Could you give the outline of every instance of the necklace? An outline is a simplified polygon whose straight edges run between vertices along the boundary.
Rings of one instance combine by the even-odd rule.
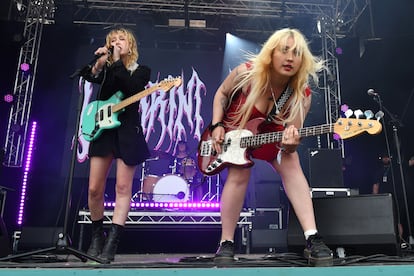
[[[275,114],[278,115],[280,111],[279,112],[279,108],[275,98],[273,89],[271,86],[271,92],[272,96],[275,106]]]
[[[275,99],[272,87],[271,86],[272,97],[275,104],[275,112],[276,116],[280,111],[279,106],[283,108],[293,91],[291,87],[289,86],[287,86],[278,100]]]

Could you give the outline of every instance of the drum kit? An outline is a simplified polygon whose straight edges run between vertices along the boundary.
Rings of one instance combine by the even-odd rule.
[[[219,182],[217,177],[216,190],[216,194],[212,192],[212,176],[204,176],[198,169],[195,160],[189,157],[181,158],[175,158],[169,154],[161,151],[152,151],[151,156],[142,163],[140,186],[139,191],[134,194],[131,201],[150,202],[183,202],[200,200],[203,201],[219,201]],[[203,186],[208,185],[208,191],[204,195]]]

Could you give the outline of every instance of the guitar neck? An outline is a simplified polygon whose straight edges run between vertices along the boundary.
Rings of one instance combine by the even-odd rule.
[[[272,132],[255,135],[241,138],[240,146],[245,148],[252,147],[257,147],[262,145],[282,141],[283,131],[277,132]],[[332,133],[334,130],[334,124],[326,124],[322,125],[314,126],[302,128],[298,130],[300,137],[307,137],[319,135],[328,133]]]
[[[141,92],[127,98],[116,104],[112,107],[112,112],[117,112],[121,110],[129,105],[134,103],[138,101],[144,97],[150,94],[156,90],[159,89],[159,85],[155,85]]]

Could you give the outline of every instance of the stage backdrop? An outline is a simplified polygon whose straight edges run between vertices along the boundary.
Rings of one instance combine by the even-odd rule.
[[[170,158],[175,154],[178,141],[184,140],[188,142],[191,155],[195,157],[201,134],[211,121],[213,96],[221,82],[234,67],[245,61],[249,53],[257,54],[263,41],[248,41],[226,33],[223,38],[223,47],[213,51],[204,51],[196,48],[190,49],[140,48],[140,58],[139,63],[151,67],[152,73],[148,88],[168,77],[181,77],[183,83],[178,87],[174,87],[168,92],[159,90],[141,99],[139,111],[142,115],[142,124],[146,140],[150,148],[160,159],[146,162],[139,167],[135,179],[134,190],[139,190],[139,185],[145,174],[164,174],[171,171],[168,167],[168,163],[161,159]],[[66,145],[67,149],[62,168],[63,175],[67,174],[73,142],[76,113],[80,95],[82,93],[81,78],[74,82],[73,90],[74,90],[70,109]],[[80,129],[76,135],[79,145],[76,158],[75,178],[88,180],[88,151],[89,143],[83,138]],[[323,92],[312,86],[313,94],[314,92],[312,110],[307,118],[306,125],[315,125],[325,123],[324,119],[325,105]],[[261,176],[252,178],[251,182],[260,182],[274,180],[281,181],[277,175],[263,166],[267,166],[266,162],[256,161],[257,165],[254,169],[253,175]],[[308,167],[306,152],[308,147],[315,147],[319,144],[324,144],[325,137],[308,137],[300,149],[304,171],[306,175]],[[93,57],[93,52],[98,46],[96,41],[94,45],[82,46],[77,57],[77,62],[80,67]],[[82,111],[89,102],[95,100],[99,86],[86,82],[83,86],[85,96],[81,107]],[[310,44],[317,55],[320,45],[318,39]],[[110,181],[114,179],[114,167],[110,174]],[[222,172],[220,181],[224,182],[226,175]],[[151,171],[151,167],[158,167],[157,172]],[[147,167],[145,172],[141,169],[143,165]]]

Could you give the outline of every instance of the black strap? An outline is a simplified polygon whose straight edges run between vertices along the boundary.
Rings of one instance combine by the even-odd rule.
[[[293,91],[293,89],[289,86],[286,87],[286,88],[275,103],[272,109],[267,116],[266,120],[269,122],[273,121],[273,117],[277,115],[283,108],[287,101],[290,97]]]

